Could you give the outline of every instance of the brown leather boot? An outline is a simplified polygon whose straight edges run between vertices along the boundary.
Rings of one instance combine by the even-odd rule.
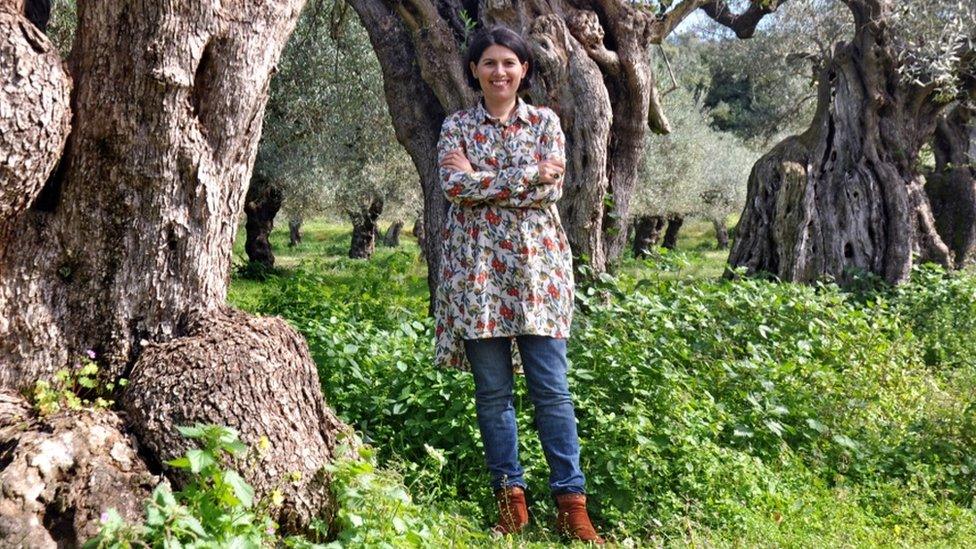
[[[515,486],[499,489],[495,494],[499,509],[499,520],[497,525],[492,528],[492,531],[499,534],[512,534],[520,532],[529,522],[528,514],[524,490],[521,487]]]
[[[556,495],[556,500],[558,509],[557,522],[557,530],[563,535],[571,539],[598,544],[605,544],[605,540],[599,536],[592,525],[586,509],[586,496],[578,493],[567,493]]]

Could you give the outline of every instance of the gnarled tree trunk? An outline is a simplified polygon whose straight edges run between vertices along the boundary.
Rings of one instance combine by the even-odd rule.
[[[716,217],[711,220],[716,236],[717,249],[721,250],[726,250],[729,246],[729,235],[725,217]]]
[[[383,238],[383,245],[389,247],[398,247],[400,244],[400,235],[405,222],[402,221],[395,221],[388,229],[386,234]]]
[[[303,222],[301,218],[291,218],[289,221],[289,246],[293,247],[301,243],[302,239],[301,227]]]
[[[932,145],[936,164],[932,173],[927,176],[925,191],[931,201],[937,229],[943,240],[953,252],[956,266],[960,268],[973,259],[974,249],[976,245],[976,104],[964,102],[959,104],[938,121]]]
[[[635,228],[634,232],[633,249],[633,254],[635,258],[642,258],[647,256],[660,239],[662,231],[667,223],[663,216],[656,216],[646,215],[638,218],[634,223]]]
[[[672,215],[668,217],[667,225],[662,243],[662,247],[673,251],[676,247],[678,234],[684,222],[684,217],[679,215]]]
[[[146,456],[157,464],[170,455],[176,423],[185,420],[221,422],[243,431],[245,442],[255,444],[257,433],[281,437],[260,470],[247,476],[265,494],[268,475],[294,467],[296,447],[301,449],[302,469],[313,472],[333,458],[338,420],[323,404],[320,386],[303,340],[281,322],[252,319],[225,309],[232,246],[256,152],[270,74],[302,6],[303,0],[268,0],[230,6],[185,0],[134,3],[123,0],[79,2],[78,31],[71,58],[73,127],[57,174],[41,187],[61,153],[68,124],[68,82],[50,42],[22,17],[0,9],[0,154],[9,170],[0,171],[0,243],[18,242],[0,249],[0,389],[20,390],[66,366],[87,350],[94,350],[106,377],[133,376],[133,388],[120,396],[132,427],[146,443]],[[322,481],[310,479],[290,495],[278,517],[291,527],[305,527],[310,516],[334,510]],[[72,520],[61,520],[49,505],[41,521],[52,541],[69,544],[89,533],[90,511],[78,509]],[[0,523],[36,510],[29,497],[0,504]],[[142,498],[126,482],[119,482],[117,498]],[[80,480],[96,471],[80,463],[70,472]],[[30,493],[52,486],[28,477]]]
[[[377,221],[382,212],[383,206],[383,200],[373,200],[367,209],[360,211],[348,211],[347,214],[352,222],[353,228],[349,254],[349,258],[360,259],[369,259],[375,251],[378,230]]]
[[[749,179],[748,196],[728,263],[751,272],[764,271],[790,281],[809,281],[829,276],[844,284],[858,271],[873,272],[893,284],[908,279],[914,256],[948,265],[952,256],[936,231],[929,202],[923,190],[923,179],[914,168],[919,150],[928,139],[944,106],[936,101],[934,86],[920,87],[903,81],[897,71],[898,62],[886,23],[893,3],[873,0],[845,0],[855,19],[855,33],[850,43],[839,43],[820,76],[817,113],[808,131],[782,141],[755,164]]]
[[[268,179],[255,173],[252,177],[245,199],[244,209],[246,216],[245,230],[246,232],[245,249],[249,262],[258,265],[264,269],[270,269],[274,267],[274,254],[269,240],[273,227],[274,219],[281,207],[283,199],[283,192]]]

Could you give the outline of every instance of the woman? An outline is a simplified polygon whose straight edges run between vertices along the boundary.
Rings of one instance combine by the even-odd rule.
[[[441,281],[437,293],[437,362],[473,371],[478,422],[500,511],[497,533],[516,533],[528,523],[522,467],[519,463],[513,394],[512,339],[516,340],[535,413],[535,421],[550,470],[550,487],[559,508],[557,524],[561,532],[575,539],[604,543],[592,527],[585,508],[585,480],[579,464],[579,447],[574,410],[567,384],[566,342],[573,313],[573,282],[570,250],[555,205],[561,194],[565,163],[564,138],[557,115],[547,108],[530,106],[517,96],[527,85],[533,71],[528,46],[518,33],[499,26],[473,36],[466,59],[470,85],[484,96],[477,106],[451,114],[443,124],[438,149],[441,185],[451,204],[445,228]]]

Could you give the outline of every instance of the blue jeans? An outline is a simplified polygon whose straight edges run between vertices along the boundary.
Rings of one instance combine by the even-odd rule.
[[[530,398],[535,409],[535,423],[550,471],[549,485],[553,495],[572,492],[585,493],[585,479],[580,467],[580,454],[575,415],[567,380],[566,340],[534,335],[523,335],[516,338],[522,360]],[[477,417],[493,489],[511,486],[525,487],[524,472],[519,462],[516,420],[513,398],[513,376],[510,337],[464,340],[465,351],[474,375]]]

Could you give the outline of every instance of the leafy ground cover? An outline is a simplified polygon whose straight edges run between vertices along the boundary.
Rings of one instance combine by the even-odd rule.
[[[570,359],[592,509],[602,531],[624,545],[794,546],[972,546],[976,540],[973,503],[976,374],[976,280],[969,274],[948,275],[929,266],[916,270],[910,283],[893,290],[866,278],[856,291],[843,291],[832,285],[800,286],[753,279],[721,280],[723,254],[712,249],[707,229],[694,225],[675,252],[660,253],[647,261],[627,260],[617,275],[580,288]],[[364,470],[377,490],[406,490],[421,517],[409,525],[399,515],[372,504],[383,498],[345,499],[356,520],[344,523],[347,540],[377,532],[374,541],[422,545],[437,536],[455,537],[459,545],[490,543],[477,533],[492,519],[492,504],[475,421],[470,375],[432,367],[431,324],[427,318],[424,268],[410,239],[398,250],[382,249],[368,262],[343,259],[348,233],[335,225],[309,225],[305,242],[291,251],[279,244],[281,271],[262,283],[234,279],[229,301],[254,312],[284,316],[307,337],[330,405],[374,447],[377,469],[352,467],[347,486]],[[555,512],[546,492],[546,466],[536,438],[524,435],[521,451],[529,476],[534,528],[513,543],[548,546],[558,541],[548,520]],[[524,387],[520,387],[518,422],[523,433],[531,433],[532,417]],[[404,532],[427,532],[412,542]],[[283,234],[276,231],[271,242],[283,244]]]

